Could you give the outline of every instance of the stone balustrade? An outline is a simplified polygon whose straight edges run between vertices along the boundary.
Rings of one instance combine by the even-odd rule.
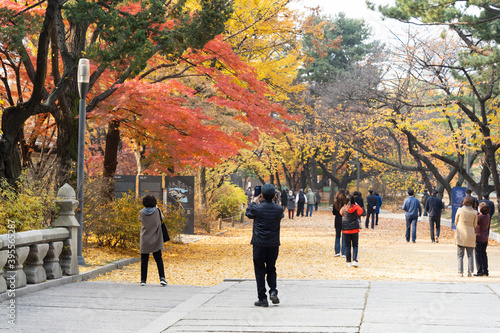
[[[0,288],[0,294],[10,289],[17,289],[27,285],[41,283],[47,280],[60,278],[64,275],[75,275],[79,273],[77,257],[77,245],[78,223],[75,217],[74,210],[77,204],[75,191],[66,183],[58,192],[56,201],[60,207],[59,217],[55,220],[50,229],[16,232],[12,230],[8,234],[0,235],[0,269]]]

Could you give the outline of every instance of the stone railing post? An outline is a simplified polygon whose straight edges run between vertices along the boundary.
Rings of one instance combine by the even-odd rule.
[[[78,202],[76,199],[75,191],[69,184],[65,184],[58,190],[56,201],[60,207],[59,217],[53,222],[52,226],[57,227],[64,227],[68,229],[70,233],[69,239],[64,242],[64,247],[60,265],[65,275],[75,275],[79,273],[78,258],[77,259],[78,232],[79,224],[75,217],[74,211],[77,206]]]
[[[43,266],[46,272],[47,279],[51,280],[52,279],[57,279],[62,277],[62,270],[59,261],[59,257],[62,251],[63,247],[63,241],[58,241],[54,242],[49,242],[49,249],[47,254],[45,258]]]
[[[6,280],[9,279],[9,282],[12,278],[15,282],[15,288],[17,289],[26,286],[27,282],[26,274],[23,270],[24,263],[29,253],[30,249],[29,245],[15,248],[15,263],[13,267],[10,265],[6,265],[6,269],[4,271],[5,276],[4,277]]]
[[[30,246],[30,251],[25,263],[24,271],[26,275],[27,283],[32,284],[40,283],[46,281],[47,277],[46,272],[43,266],[43,261],[49,249],[49,244],[44,243],[42,244],[35,244]]]

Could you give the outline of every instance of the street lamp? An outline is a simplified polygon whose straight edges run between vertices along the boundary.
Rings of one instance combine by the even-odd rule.
[[[84,185],[84,166],[85,142],[86,120],[86,96],[89,88],[90,68],[89,59],[83,58],[79,60],[77,78],[79,95],[80,99],[79,104],[79,121],[78,144],[77,178],[77,199],[79,203],[78,206],[79,210],[77,218],[78,222],[80,225],[78,229],[78,245],[77,249],[78,265],[86,265],[85,261],[82,254],[83,222]]]
[[[354,162],[349,162],[347,163],[354,166],[356,166],[357,176],[357,190],[359,193],[360,179],[360,166],[359,155],[357,151],[356,152],[356,161]]]

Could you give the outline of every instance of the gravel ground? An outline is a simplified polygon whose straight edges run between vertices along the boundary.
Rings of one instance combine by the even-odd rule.
[[[442,227],[440,241],[437,245],[430,242],[429,224],[422,221],[418,222],[416,243],[407,243],[404,238],[405,220],[382,218],[375,229],[362,229],[360,235],[359,260],[360,268],[348,268],[343,258],[334,256],[334,248],[335,230],[333,226],[333,215],[328,211],[318,211],[311,217],[301,217],[290,220],[286,218],[282,221],[280,253],[277,264],[278,279],[317,279],[414,281],[500,283],[500,246],[495,242],[490,242],[488,249],[490,277],[458,277],[457,270],[456,245],[454,245],[454,232],[448,227]],[[203,237],[200,241],[188,244],[168,244],[163,255],[167,279],[170,284],[189,285],[215,285],[227,278],[254,278],[252,262],[252,248],[249,244],[251,237],[252,223],[236,229],[228,230],[224,235]],[[100,277],[95,280],[137,283],[140,278],[140,264],[134,264]],[[150,282],[157,280],[156,266],[151,256],[149,268]],[[464,259],[465,271],[468,263]]]

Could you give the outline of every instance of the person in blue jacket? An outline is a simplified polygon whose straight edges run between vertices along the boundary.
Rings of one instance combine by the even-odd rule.
[[[377,196],[378,203],[376,208],[375,217],[375,221],[376,221],[375,225],[378,225],[379,214],[380,212],[380,208],[382,204],[382,200],[380,195],[376,192],[375,191],[375,196]]]
[[[415,198],[413,189],[409,189],[408,192],[409,197],[405,199],[402,209],[407,213],[405,213],[406,223],[406,232],[405,236],[408,243],[410,240],[410,231],[411,233],[411,239],[414,244],[416,241],[416,232],[418,217],[422,216],[422,208],[418,199]]]

